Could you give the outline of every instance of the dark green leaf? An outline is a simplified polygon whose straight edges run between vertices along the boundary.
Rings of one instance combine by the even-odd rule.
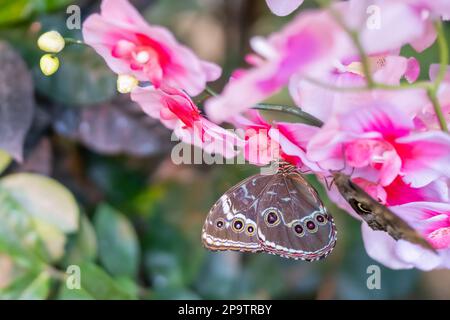
[[[65,256],[64,264],[67,265],[79,264],[86,261],[93,261],[96,259],[98,250],[97,245],[97,241],[95,231],[90,221],[85,215],[80,215],[80,225],[79,232],[71,239],[66,258]]]
[[[31,16],[35,14],[47,12],[52,11],[67,5],[74,1],[72,0],[0,0],[0,26],[2,26],[22,21],[27,19]]]
[[[105,300],[135,299],[136,297],[130,294],[127,290],[123,290],[119,284],[119,283],[110,276],[98,266],[90,263],[85,263],[80,265],[81,273],[81,287],[87,294],[91,295],[94,299]]]
[[[99,247],[99,256],[102,264],[112,275],[134,277],[136,276],[139,260],[139,246],[136,234],[134,228],[124,215],[114,209],[106,204],[101,204],[97,210],[94,219],[94,224],[97,236]]]
[[[66,103],[73,105],[88,105],[105,101],[116,95],[116,77],[113,72],[109,70],[102,58],[97,55],[91,48],[85,47],[80,48],[70,48],[65,50],[59,56],[61,64],[59,69],[54,75],[47,77],[43,75],[38,66],[33,69],[36,86],[39,91],[57,102]]]

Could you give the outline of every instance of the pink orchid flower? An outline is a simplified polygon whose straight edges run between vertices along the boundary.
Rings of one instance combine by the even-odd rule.
[[[416,132],[412,118],[390,103],[379,101],[365,106],[361,105],[358,109],[336,115],[326,123],[319,133],[312,138],[307,147],[307,156],[313,161],[319,162],[322,168],[330,170],[339,170],[347,166],[355,167],[358,176],[385,186],[390,185],[399,174],[405,182],[415,188],[424,186],[441,177],[450,177],[448,166],[450,162],[450,136],[441,131]]]
[[[345,92],[330,90],[301,77],[293,76],[289,84],[289,92],[294,101],[302,110],[311,114],[325,122],[335,113],[347,112],[369,101],[384,100],[395,100],[402,109],[404,105],[409,111],[417,111],[427,104],[428,99],[424,90],[392,91],[378,90],[351,92]],[[420,72],[420,66],[415,58],[409,58],[392,55],[381,55],[369,57],[372,77],[378,82],[398,86],[403,78],[412,83],[417,79]],[[355,88],[365,86],[365,80],[360,61],[354,58],[335,62],[332,68],[316,76],[322,83],[341,88]]]
[[[402,240],[396,241],[384,232],[371,230],[366,224],[362,224],[362,230],[363,238],[366,250],[369,256],[376,260],[393,269],[397,269],[418,268],[424,270],[431,270],[437,268],[450,268],[450,203],[422,202],[411,202],[402,205],[391,207],[393,211],[421,233],[433,246],[437,250],[437,254],[431,252],[421,247]]]
[[[304,0],[266,0],[266,2],[271,11],[275,14],[279,16],[286,16],[290,14],[294,11],[302,4]]]
[[[170,31],[162,27],[149,25],[134,7],[126,0],[102,0],[101,13],[92,15],[83,24],[83,36],[86,43],[91,46],[103,57],[110,68],[117,74],[132,74],[142,81],[149,81],[157,88],[162,85],[175,87],[185,90],[191,95],[197,95],[203,91],[207,81],[217,80],[221,72],[220,68],[214,64],[200,60],[190,49],[178,43]]]
[[[362,178],[356,178],[352,180],[361,187],[370,195],[381,203],[387,206],[393,206],[400,205],[412,202],[420,202],[424,201],[433,202],[448,202],[448,187],[445,181],[439,179],[419,188],[413,188],[408,184],[404,182],[402,178],[398,176],[393,182],[385,187]]]
[[[306,155],[306,148],[308,140],[317,133],[319,128],[299,123],[275,122],[272,124],[268,123],[257,110],[250,110],[243,116],[236,116],[232,118],[230,122],[236,127],[244,130],[245,141],[244,156],[249,162],[258,165],[266,165],[275,160],[282,159],[295,165],[305,171],[319,171],[320,169],[316,164],[308,159]]]
[[[336,6],[339,10],[346,24],[353,29],[359,31],[359,36],[363,47],[368,54],[379,54],[399,49],[406,44],[410,44],[416,51],[421,52],[433,44],[436,38],[436,33],[433,25],[433,21],[439,18],[438,14],[439,10],[443,9],[448,10],[448,4],[444,4],[443,0],[434,1],[432,0],[394,0],[390,1],[380,0],[352,0],[345,3],[338,3]],[[401,23],[397,22],[401,19]]]
[[[449,192],[447,183],[442,179],[436,180],[423,187],[417,188],[412,188],[410,184],[406,184],[399,176],[390,184],[386,186],[373,182],[361,177],[357,177],[357,172],[351,173],[352,181],[358,185],[374,199],[386,206],[396,206],[412,202],[449,202]],[[357,219],[362,221],[361,217],[357,215],[349,204],[342,196],[333,183],[331,183],[331,189],[329,181],[325,185],[329,198],[341,208]],[[322,174],[325,178],[323,179],[328,179],[326,174]]]
[[[339,47],[332,31],[337,28],[335,23],[326,12],[318,11],[312,11],[301,14],[281,31],[273,34],[267,40],[260,37],[252,38],[252,47],[260,56],[250,55],[247,60],[253,64],[254,68],[244,71],[240,70],[238,77],[231,79],[221,94],[208,100],[206,104],[206,111],[211,120],[218,122],[224,121],[244,111],[273,94],[287,84],[291,76],[295,74],[300,74],[317,69],[325,68],[332,63],[333,51]]]
[[[272,128],[270,124],[262,117],[258,111],[254,110],[250,110],[243,116],[239,115],[230,119],[230,122],[237,128],[242,130],[242,137],[245,141],[244,150],[244,158],[251,163],[257,165],[267,165],[272,161],[280,158],[280,148],[278,143],[269,137],[269,132]]]
[[[187,94],[178,89],[167,87],[161,87],[159,90],[152,86],[147,87],[137,87],[131,94],[131,99],[140,105],[144,112],[150,116],[160,120],[168,129],[173,129],[176,136],[186,143],[194,145],[203,149],[208,153],[220,154],[227,158],[231,158],[237,155],[236,147],[242,146],[242,141],[232,132],[214,124],[202,116],[200,111]]]

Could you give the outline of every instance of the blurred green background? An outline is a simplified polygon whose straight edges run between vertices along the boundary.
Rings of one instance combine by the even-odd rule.
[[[363,248],[359,223],[328,201],[323,189],[313,177],[308,177],[319,190],[338,227],[339,239],[334,252],[326,260],[311,263],[288,260],[263,254],[211,253],[202,248],[200,237],[202,224],[211,206],[228,188],[259,170],[249,165],[174,165],[170,159],[170,132],[144,114],[127,97],[116,94],[116,77],[90,48],[71,45],[60,54],[61,68],[54,76],[45,78],[38,68],[41,53],[36,46],[38,36],[47,30],[57,30],[66,37],[81,38],[81,30],[67,30],[67,6],[75,4],[81,8],[82,19],[99,10],[99,1],[83,0],[0,0],[0,150],[0,172],[0,299],[267,299],[276,298],[299,299],[394,299],[407,298],[450,299],[450,271],[419,272],[415,270],[393,271],[381,266],[381,290],[369,290],[366,285],[368,267],[377,263],[369,258]],[[150,22],[166,26],[201,57],[218,63],[224,67],[224,76],[212,87],[220,91],[232,70],[243,65],[243,55],[249,51],[248,41],[251,36],[268,34],[284,25],[292,17],[282,18],[271,15],[263,0],[139,0],[132,2]],[[81,266],[81,289],[71,291],[66,284],[66,268],[71,265]],[[420,56],[425,77],[428,63],[439,60],[434,46]],[[285,91],[272,98],[271,102],[293,104]],[[280,120],[280,114],[265,114]],[[414,54],[407,47],[406,54]]]

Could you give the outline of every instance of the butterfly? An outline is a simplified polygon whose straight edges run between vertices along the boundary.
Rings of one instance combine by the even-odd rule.
[[[361,188],[359,186],[352,182],[350,176],[340,172],[333,172],[333,183],[335,183],[338,190],[346,201],[347,201],[356,213],[374,230],[381,230],[387,232],[390,236],[396,240],[402,239],[421,246],[434,252],[436,250],[413,228],[409,224],[386,207],[374,199]]]
[[[229,250],[247,252],[262,252],[278,255],[282,257],[312,261],[321,259],[329,255],[335,246],[337,238],[337,232],[332,216],[327,212],[316,191],[305,179],[296,167],[286,162],[279,162],[277,173],[270,175],[259,174],[249,177],[228,190],[214,205],[207,216],[202,232],[202,241],[204,246],[212,251]]]

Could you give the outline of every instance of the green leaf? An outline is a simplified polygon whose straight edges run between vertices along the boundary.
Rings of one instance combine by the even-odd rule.
[[[86,261],[92,261],[96,259],[98,249],[95,231],[90,221],[85,215],[81,215],[80,226],[79,232],[74,236],[72,240],[69,244],[67,255],[65,259],[64,265],[79,264]]]
[[[66,235],[59,229],[53,225],[41,220],[37,219],[33,219],[33,224],[36,231],[40,238],[43,242],[49,254],[52,261],[56,261],[60,259],[64,254],[64,250],[66,242]]]
[[[66,239],[65,233],[76,231],[78,227],[78,207],[71,193],[57,182],[49,178],[33,174],[27,174],[21,173],[7,176],[0,180],[0,227],[0,252],[25,256],[36,263],[44,261],[57,261],[63,256]]]
[[[0,187],[8,191],[11,195],[21,206],[25,210],[35,218],[46,222],[56,227],[61,231],[65,233],[75,232],[78,228],[79,208],[71,192],[58,182],[50,178],[35,174],[21,173],[7,176],[0,180]]]
[[[34,222],[32,217],[28,213],[23,210],[23,207],[0,185],[0,252],[6,253],[9,255],[15,255],[24,256],[36,263],[42,260],[47,260],[49,256],[43,242],[34,226]]]
[[[0,0],[0,26],[19,22],[27,19],[35,14],[49,12],[70,4],[74,0]]]
[[[92,300],[94,299],[92,295],[90,295],[87,291],[82,288],[78,289],[69,289],[65,284],[61,285],[60,289],[58,293],[58,299],[61,300]]]
[[[2,150],[0,150],[0,174],[8,167],[12,160],[8,153]]]
[[[80,48],[71,48],[62,52],[59,56],[61,63],[59,70],[53,75],[49,77],[44,76],[37,65],[33,70],[35,83],[38,90],[39,91],[55,101],[63,103],[69,103],[72,105],[84,105],[93,104],[109,100],[117,94],[116,83],[116,76],[106,65],[103,59],[96,54],[91,48],[84,47]]]
[[[94,264],[90,263],[85,263],[80,265],[81,273],[81,288],[95,299],[104,300],[135,299],[136,297],[130,294],[128,290],[123,290],[118,282],[116,281],[98,266]]]
[[[16,300],[20,299],[25,300],[40,300],[44,299],[48,296],[50,288],[51,279],[49,274],[45,271],[37,272],[31,271],[16,278],[7,288],[0,290],[0,299],[9,300]]]
[[[122,214],[106,204],[102,204],[97,209],[94,219],[94,224],[97,235],[99,246],[99,256],[102,264],[111,274],[119,276],[135,277],[137,272],[139,260],[139,246],[136,233],[132,225]]]
[[[25,289],[21,294],[18,299],[23,300],[40,300],[44,299],[48,296],[50,288],[50,283],[51,279],[49,274],[47,272],[43,272],[35,278]]]

